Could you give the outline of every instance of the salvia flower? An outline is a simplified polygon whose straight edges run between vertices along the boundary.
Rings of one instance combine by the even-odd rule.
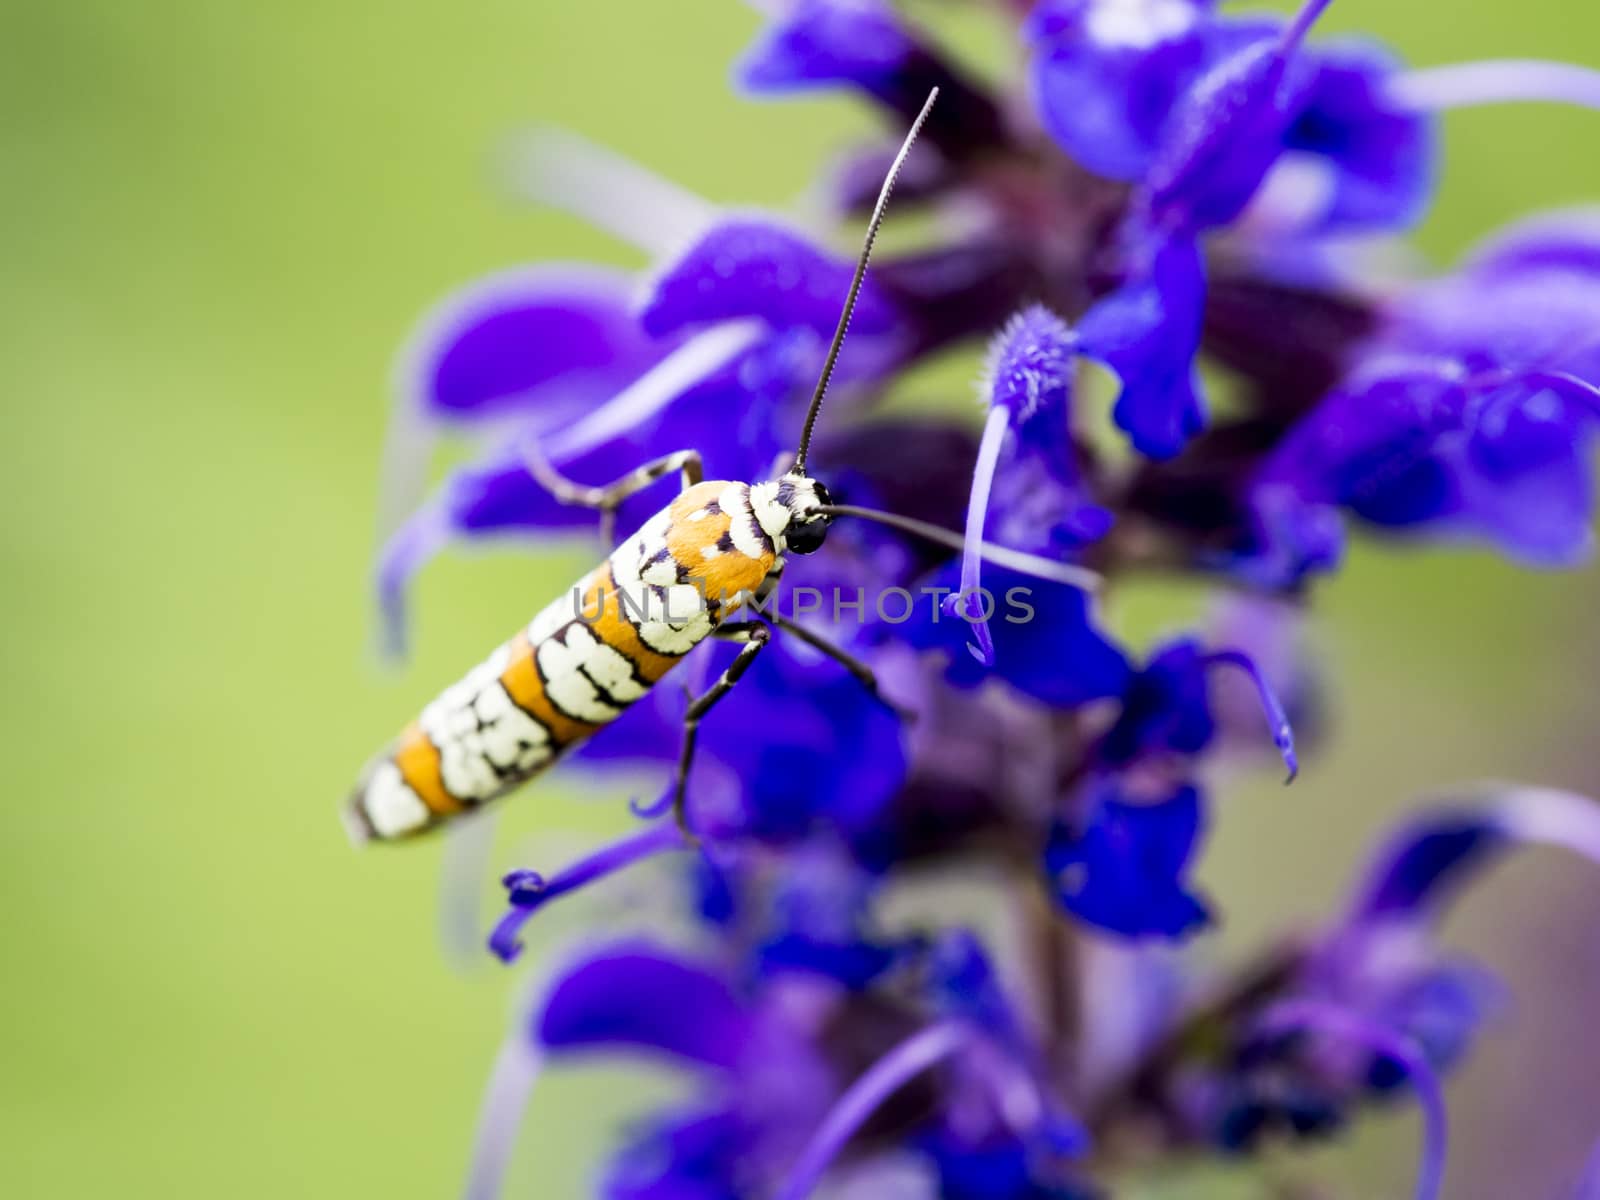
[[[1206,1140],[1235,1153],[1251,1150],[1275,1134],[1295,1139],[1326,1137],[1344,1125],[1356,1107],[1413,1087],[1423,1098],[1430,1127],[1415,1195],[1438,1197],[1443,1165],[1445,1120],[1436,1078],[1460,1062],[1488,1019],[1502,1008],[1503,990],[1487,967],[1445,952],[1436,931],[1450,901],[1483,868],[1519,845],[1554,843],[1600,864],[1600,806],[1585,798],[1539,789],[1491,788],[1479,796],[1440,806],[1400,828],[1380,848],[1357,885],[1344,916],[1317,935],[1293,938],[1237,973],[1235,983],[1176,1006],[1166,1016],[1166,1033],[1147,1036],[1142,1054],[1099,1099],[1098,1129],[1107,1137],[1120,1125],[1158,1124],[1169,1138]]]
[[[1063,907],[1080,921],[1130,937],[1155,936],[1178,938],[1210,920],[1208,906],[1195,894],[1187,878],[1201,836],[1205,810],[1198,788],[1188,784],[1178,785],[1169,795],[1153,800],[1127,800],[1114,781],[1105,781],[1090,799],[1088,825],[1080,830],[1059,824],[1045,851],[1045,864]]]
[[[1394,534],[1474,539],[1534,565],[1559,566],[1581,561],[1589,549],[1593,480],[1587,452],[1600,414],[1600,346],[1591,316],[1600,288],[1594,224],[1582,218],[1565,218],[1511,229],[1478,253],[1462,271],[1392,300],[1371,344],[1356,355],[1347,378],[1295,427],[1264,463],[1252,486],[1259,544],[1271,572],[1296,577],[1336,565],[1340,552],[1339,511]],[[1504,303],[1483,304],[1490,290]]]
[[[873,205],[907,122],[940,90],[895,198],[918,217],[916,241],[887,238],[865,277],[804,467],[831,497],[827,542],[788,559],[764,622],[771,642],[698,725],[681,829],[671,816],[688,712],[741,651],[707,639],[560,764],[592,790],[620,769],[637,785],[630,824],[566,862],[514,863],[489,948],[519,961],[529,923],[580,893],[608,925],[553,962],[540,962],[487,1088],[468,1198],[515,1194],[505,1170],[524,1105],[541,1072],[603,1057],[666,1063],[680,1090],[616,1137],[592,1192],[609,1200],[799,1200],[822,1192],[915,1200],[1101,1200],[1195,1161],[1336,1136],[1374,1105],[1415,1105],[1425,1117],[1414,1196],[1439,1197],[1450,1126],[1440,1086],[1510,1007],[1492,969],[1448,947],[1440,920],[1483,868],[1519,845],[1553,842],[1600,862],[1600,805],[1563,793],[1496,786],[1420,812],[1384,842],[1343,908],[1229,964],[1201,963],[1192,950],[1225,914],[1201,883],[1203,851],[1239,770],[1313,771],[1328,695],[1301,635],[1352,536],[1488,545],[1515,564],[1570,567],[1591,553],[1600,379],[1600,215],[1567,211],[1515,222],[1448,271],[1425,277],[1385,248],[1425,215],[1439,181],[1439,112],[1469,104],[1537,99],[1600,107],[1600,76],[1580,66],[1497,60],[1410,69],[1383,43],[1318,34],[1329,0],[1309,0],[1287,19],[1205,0],[1049,0],[988,6],[1013,21],[1022,69],[982,74],[889,0],[769,0],[759,35],[732,71],[742,95],[773,99],[833,88],[871,110],[877,132],[839,151],[805,216],[723,209],[571,134],[521,138],[508,173],[520,194],[583,215],[638,253],[631,270],[547,263],[465,285],[422,323],[403,356],[385,462],[376,592],[395,649],[416,572],[456,542],[593,538],[597,516],[552,479],[601,486],[673,451],[697,450],[708,478],[762,483],[787,469],[856,266],[833,237]],[[1129,640],[1122,598],[1152,570],[1227,586],[1222,618],[1197,633]],[[975,414],[928,381],[986,351]],[[636,529],[669,500],[666,479],[622,500],[615,527]],[[449,440],[463,451],[429,493],[435,448]],[[1116,377],[1110,431],[1099,418],[1101,371]]]

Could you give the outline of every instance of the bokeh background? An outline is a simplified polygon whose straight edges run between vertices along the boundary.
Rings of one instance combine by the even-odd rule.
[[[415,318],[447,289],[503,265],[564,256],[635,264],[634,253],[568,218],[532,210],[496,190],[487,163],[497,138],[533,120],[573,127],[722,202],[781,206],[803,190],[826,152],[869,127],[870,115],[839,97],[760,105],[733,96],[726,71],[759,19],[737,0],[627,0],[602,6],[541,0],[409,0],[405,3],[17,2],[0,37],[0,358],[7,418],[3,460],[5,835],[0,844],[0,1193],[17,1197],[447,1197],[459,1188],[482,1084],[517,991],[511,972],[447,963],[437,937],[440,845],[356,855],[333,816],[356,768],[395,726],[583,566],[586,546],[444,560],[422,578],[415,659],[400,672],[381,672],[371,652],[368,582],[376,475],[392,355]],[[1333,741],[1289,793],[1264,775],[1229,792],[1204,877],[1230,919],[1220,952],[1327,908],[1384,819],[1439,784],[1493,775],[1600,790],[1592,698],[1598,653],[1593,573],[1540,577],[1467,552],[1403,556],[1366,548],[1320,596],[1319,643],[1335,677]],[[1556,855],[1536,854],[1498,872],[1451,921],[1450,936],[1508,974],[1517,1004],[1450,1088],[1458,1122],[1449,1196],[1477,1200],[1539,1199],[1575,1170],[1600,1123],[1592,1015],[1600,1004],[1600,880]],[[1600,115],[1526,106],[1450,115],[1442,198],[1419,243],[1436,263],[1529,208],[1600,200]],[[1419,64],[1492,56],[1596,57],[1600,10],[1568,0],[1456,5],[1339,0],[1326,27],[1378,31]],[[635,1074],[601,1071],[547,1080],[530,1116],[508,1194],[551,1200],[582,1196],[589,1161],[641,1086]],[[500,866],[621,826],[620,793],[567,780],[519,796],[492,854]],[[1272,1164],[1273,1176],[1325,1173],[1362,1200],[1409,1195],[1414,1117],[1369,1118],[1339,1150]],[[908,6],[975,62],[1014,71],[1005,32],[972,6],[927,0]],[[1223,1170],[1149,1195],[1262,1197],[1260,1174]],[[1153,631],[1180,615],[1173,596],[1139,597],[1136,624]],[[535,930],[536,952],[578,927],[569,916]]]

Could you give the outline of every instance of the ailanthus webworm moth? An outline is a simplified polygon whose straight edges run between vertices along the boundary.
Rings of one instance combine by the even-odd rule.
[[[685,791],[700,719],[735,685],[777,628],[838,660],[875,692],[872,671],[824,639],[771,612],[731,625],[727,619],[777,587],[786,555],[818,551],[834,516],[863,516],[960,549],[960,535],[895,515],[833,504],[824,486],[805,474],[810,440],[896,177],[938,94],[935,89],[916,118],[885,178],[802,430],[793,466],[778,479],[756,484],[703,480],[699,453],[689,449],[646,464],[607,487],[585,487],[564,478],[531,446],[526,453],[529,472],[559,500],[600,510],[605,531],[621,500],[673,472],[683,476],[681,493],[569,591],[550,603],[520,632],[432,702],[365,771],[345,810],[355,840],[401,840],[427,832],[516,788],[546,770],[562,753],[615,719],[707,637],[741,642],[744,646],[719,680],[688,706],[673,799],[674,813],[686,830]],[[1089,571],[984,544],[983,556],[1043,578],[1092,587]]]

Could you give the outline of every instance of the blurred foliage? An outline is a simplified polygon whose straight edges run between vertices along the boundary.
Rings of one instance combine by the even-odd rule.
[[[367,581],[375,475],[392,353],[417,315],[447,289],[495,267],[551,257],[636,261],[598,233],[495,194],[486,161],[497,136],[533,120],[572,126],[723,202],[779,205],[802,191],[825,153],[870,120],[841,97],[760,106],[730,95],[726,66],[757,25],[754,11],[732,0],[640,0],[603,6],[519,0],[397,4],[26,3],[11,5],[0,59],[5,405],[3,553],[9,820],[0,869],[8,982],[0,994],[0,1191],[12,1196],[443,1196],[459,1187],[481,1085],[515,991],[506,972],[447,970],[435,945],[438,845],[355,856],[333,810],[368,750],[581,567],[589,547],[444,561],[422,579],[416,659],[398,676],[372,662]],[[1594,597],[1583,579],[1534,577],[1473,555],[1370,552],[1321,596],[1342,718],[1333,750],[1287,795],[1258,779],[1229,796],[1208,874],[1232,921],[1228,945],[1325,906],[1381,816],[1432,784],[1487,774],[1599,783],[1569,706],[1581,697],[1575,630]],[[1529,207],[1595,199],[1595,114],[1524,108],[1452,115],[1442,199],[1420,242],[1438,260]],[[1327,25],[1382,33],[1417,62],[1592,51],[1600,13],[1563,0],[1443,7],[1340,0]],[[523,1197],[575,1198],[614,1115],[640,1094],[631,1075],[613,1071],[553,1082],[540,1094],[515,1171]],[[1471,1163],[1491,1163],[1533,1143],[1559,1164],[1586,1135],[1507,1114],[1507,1083],[1562,1063],[1548,1036],[1473,1068],[1457,1085]],[[1545,940],[1489,957],[1530,980],[1561,966],[1565,946],[1539,881],[1572,905],[1597,903],[1596,890],[1546,872],[1497,884],[1465,935],[1483,948],[1519,928],[1499,902],[1517,894]],[[521,861],[517,838],[539,829],[549,858],[623,820],[615,788],[588,798],[570,781],[538,785],[514,804],[495,861]],[[1368,1126],[1329,1169],[1367,1195],[1399,1195],[1415,1136],[1408,1117]],[[1011,70],[1002,33],[946,0],[911,6],[990,70]],[[1168,628],[1185,602],[1154,590],[1134,600],[1133,628]],[[540,948],[578,928],[579,905],[537,931]],[[1258,1195],[1236,1171],[1209,1195]],[[1551,1006],[1524,999],[1523,1015],[1554,1022]],[[1462,1182],[1461,1197],[1518,1195]],[[1584,986],[1571,963],[1557,998]],[[1600,988],[1590,946],[1585,982]]]

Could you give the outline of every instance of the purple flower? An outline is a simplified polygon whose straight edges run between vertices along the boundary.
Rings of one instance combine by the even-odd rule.
[[[1128,937],[1158,936],[1173,939],[1189,933],[1209,921],[1209,909],[1186,882],[1202,830],[1205,808],[1195,786],[1180,786],[1168,797],[1152,802],[1125,800],[1110,782],[1091,800],[1089,824],[1082,830],[1058,824],[1045,851],[1045,866],[1059,902],[1070,913],[1089,924]]]
[[[571,895],[647,897],[649,938],[629,934],[626,909],[555,966],[506,1041],[486,1096],[469,1200],[491,1198],[540,1066],[607,1056],[666,1064],[682,1091],[620,1137],[596,1184],[609,1200],[802,1200],[820,1188],[921,1200],[1090,1200],[1187,1160],[1333,1136],[1371,1104],[1416,1103],[1424,1117],[1418,1198],[1438,1197],[1448,1126],[1440,1085],[1503,1007],[1499,980],[1439,935],[1451,899],[1512,847],[1552,841],[1600,861],[1600,808],[1562,793],[1498,789],[1422,813],[1384,845],[1343,910],[1232,965],[1192,961],[1182,944],[1217,919],[1199,882],[1205,835],[1226,809],[1227,763],[1265,732],[1293,778],[1328,693],[1307,677],[1295,639],[1317,575],[1338,567],[1351,528],[1407,540],[1468,539],[1538,567],[1578,562],[1591,547],[1593,434],[1600,411],[1600,219],[1561,213],[1512,226],[1444,277],[1414,280],[1407,259],[1348,234],[1400,234],[1432,199],[1437,110],[1486,100],[1555,99],[1600,107],[1600,75],[1559,64],[1493,61],[1408,70],[1378,42],[1309,39],[1329,0],[1310,0],[1288,21],[1202,0],[1017,0],[1027,79],[971,75],[887,0],[778,0],[735,74],[747,96],[835,87],[866,102],[898,134],[940,89],[895,201],[919,213],[868,268],[784,217],[722,211],[609,152],[557,133],[518,140],[513,185],[632,242],[650,261],[636,274],[563,265],[509,271],[462,290],[425,323],[405,356],[386,458],[378,593],[396,639],[410,580],[444,546],[510,536],[537,543],[594,529],[595,515],[546,491],[538,459],[584,484],[603,484],[671,451],[698,450],[708,477],[761,483],[794,461],[828,498],[812,545],[793,544],[767,603],[770,643],[702,721],[685,794],[693,837],[637,799],[638,827],[573,859],[512,869],[489,948],[512,961],[525,923]],[[595,783],[619,768],[673,793],[690,707],[733,663],[736,647],[708,637],[614,722],[571,747],[561,765]],[[1125,601],[1149,572],[1229,585],[1228,622],[1209,634],[1135,645]],[[825,214],[849,226],[876,203],[899,138],[848,146],[819,190]],[[432,707],[377,772],[438,815],[455,795],[429,787],[427,742],[449,763],[465,738]],[[1081,358],[1117,376],[1111,416],[1135,454],[1123,454],[1078,391]],[[988,342],[977,418],[940,390]],[[636,528],[668,500],[666,484],[626,498],[619,522]],[[422,495],[437,440],[464,448],[432,496]],[[1239,384],[1221,404],[1201,395],[1204,362]],[[829,350],[845,295],[860,286],[847,340]],[[457,852],[452,889],[475,886]]]
[[[1115,372],[1123,385],[1112,413],[1138,452],[1155,459],[1173,457],[1203,427],[1204,416],[1197,390],[1194,361],[1201,337],[1205,282],[1196,244],[1181,238],[1161,247],[1146,269],[1095,305],[1080,323],[1079,334],[1082,354],[1098,360]]]
[[[1265,197],[1303,232],[1406,229],[1421,218],[1432,198],[1436,182],[1437,135],[1432,118],[1396,103],[1388,84],[1400,73],[1400,62],[1385,48],[1368,42],[1331,41],[1306,50],[1315,70],[1301,109],[1284,134],[1285,151],[1264,184]]]
[[[748,317],[758,317],[776,329],[807,328],[820,337],[830,335],[837,320],[840,299],[849,283],[853,264],[832,259],[795,233],[763,219],[737,217],[716,225],[649,281],[638,319],[642,329],[655,338],[692,326]],[[852,321],[852,331],[859,336],[870,337],[893,328],[896,313],[873,279],[865,280]]]
[[[682,958],[644,940],[624,940],[604,944],[570,961],[546,990],[526,1027],[511,1031],[489,1089],[467,1192],[468,1200],[489,1200],[499,1194],[500,1180],[525,1105],[544,1061],[582,1055],[635,1054],[675,1063],[717,1079],[735,1079],[743,1068],[781,1060],[790,1086],[775,1096],[789,1100],[802,1113],[826,1084],[804,1043],[786,1039],[782,1028],[763,1023],[762,1015],[722,980],[711,965]],[[709,1185],[705,1166],[722,1160],[707,1152],[727,1143],[720,1138],[698,1138],[685,1135],[685,1173]],[[737,1111],[718,1111],[721,1128],[702,1127],[700,1133],[732,1134],[740,1122]],[[648,1196],[651,1192],[618,1190],[615,1194]]]
[[[1105,770],[1125,770],[1148,757],[1166,755],[1194,758],[1209,748],[1217,729],[1208,686],[1209,673],[1219,667],[1231,667],[1243,672],[1255,688],[1267,720],[1268,731],[1283,758],[1291,781],[1299,770],[1292,731],[1283,708],[1252,658],[1236,650],[1205,653],[1192,639],[1181,639],[1158,649],[1143,669],[1133,676],[1123,696],[1118,720],[1095,747],[1094,759]]]
[[[1174,1134],[1211,1140],[1234,1152],[1251,1150],[1273,1133],[1302,1138],[1325,1136],[1341,1126],[1359,1103],[1387,1098],[1409,1084],[1422,1095],[1429,1128],[1415,1195],[1436,1198],[1443,1164],[1445,1120],[1436,1077],[1460,1061],[1485,1022],[1500,1007],[1501,987],[1482,966],[1447,953],[1437,940],[1437,927],[1451,899],[1487,865],[1515,846],[1537,843],[1561,844],[1600,864],[1600,806],[1585,798],[1539,789],[1492,789],[1480,798],[1429,811],[1395,831],[1360,878],[1344,916],[1314,937],[1287,941],[1255,965],[1237,972],[1235,982],[1169,1014],[1167,1033],[1144,1039],[1141,1058],[1125,1070],[1126,1093],[1114,1085],[1103,1099],[1096,1128],[1103,1130],[1153,1102]]]
[[[740,1200],[735,1184],[755,1143],[753,1131],[731,1112],[714,1108],[708,1111],[697,1109],[671,1112],[636,1129],[630,1141],[615,1153],[606,1167],[598,1188],[603,1200]]]
[[[1052,708],[1074,708],[1121,692],[1129,670],[1125,654],[1099,629],[1093,615],[1091,598],[1080,588],[1064,584],[1043,582],[1015,571],[991,568],[983,573],[983,589],[1008,609],[990,628],[992,660],[987,665],[960,645],[970,636],[967,622],[926,600],[916,609],[914,619],[902,627],[911,646],[941,650],[946,656],[946,678],[960,687],[976,687],[992,676],[1001,679],[1024,696]],[[936,593],[960,594],[960,572],[952,567],[933,579],[929,586]]]
[[[688,792],[696,826],[711,835],[781,841],[802,838],[822,824],[846,838],[870,836],[905,776],[900,717],[834,662],[802,660],[800,652],[782,644],[763,653],[741,683],[740,703],[721,706],[701,725],[699,754]],[[731,658],[732,648],[723,648],[707,669],[710,678]]]
[[[1180,97],[1162,128],[1162,135],[1140,186],[1140,214],[1155,229],[1181,234],[1224,226],[1239,216],[1283,151],[1286,132],[1303,104],[1312,71],[1294,57],[1308,24],[1326,6],[1327,0],[1309,0],[1300,20],[1280,37],[1252,39],[1215,60]]]
[[[1203,653],[1195,642],[1185,638],[1159,649],[1142,669],[1131,675],[1123,691],[1117,720],[1091,747],[1087,757],[1088,782],[1071,815],[1057,819],[1044,852],[1045,870],[1059,903],[1078,920],[1125,937],[1183,938],[1209,922],[1209,910],[1188,882],[1207,815],[1204,795],[1187,777],[1217,735],[1207,676],[1221,665],[1239,669],[1253,684],[1265,713],[1270,733],[1293,779],[1298,767],[1292,732],[1283,709],[1254,661],[1237,650]]]
[[[1155,459],[1175,456],[1204,425],[1194,377],[1206,294],[1197,235],[1236,222],[1276,167],[1281,185],[1267,190],[1276,221],[1301,229],[1399,224],[1414,219],[1429,193],[1431,141],[1420,117],[1397,108],[1383,88],[1393,64],[1382,52],[1356,46],[1320,58],[1300,45],[1326,0],[1312,0],[1288,28],[1213,18],[1205,6],[1176,0],[1133,6],[1080,2],[1043,5],[1032,22],[1036,34],[1058,48],[1040,56],[1036,78],[1052,129],[1064,143],[1115,177],[1138,180],[1124,231],[1125,282],[1091,309],[1080,326],[1084,353],[1104,361],[1124,383],[1114,416],[1140,452]],[[1120,96],[1126,109],[1108,114],[1081,98],[1092,92],[1101,106]]]
[[[1456,358],[1477,369],[1496,367],[1506,370],[1564,372],[1593,383],[1600,370],[1600,339],[1593,330],[1592,312],[1600,282],[1600,214],[1587,210],[1536,217],[1499,232],[1474,251],[1456,273],[1403,292],[1389,305],[1374,351]],[[1492,294],[1502,303],[1484,304],[1485,294]]]
[[[880,0],[796,0],[786,17],[770,25],[738,66],[739,80],[753,91],[772,92],[845,83],[857,85],[876,95],[891,90],[904,66],[917,52],[917,44],[902,27],[891,6]]]
[[[887,0],[795,0],[766,28],[735,69],[737,82],[754,95],[780,95],[803,90],[837,86],[855,87],[903,123],[914,119],[932,87],[941,89],[941,102],[930,116],[924,133],[928,144],[953,161],[994,151],[1008,142],[998,107],[980,86],[957,69],[922,36],[904,24]]]
[[[1061,1158],[1082,1147],[1075,1123],[1045,1107],[1019,1038],[972,1023],[978,1013],[1012,1018],[974,943],[969,940],[953,951],[958,970],[933,969],[933,997],[952,1015],[928,1023],[906,999],[841,990],[785,974],[763,975],[739,990],[712,961],[692,959],[641,940],[601,944],[565,966],[537,1004],[527,1027],[513,1029],[491,1088],[468,1196],[475,1200],[494,1196],[522,1108],[543,1060],[607,1054],[642,1055],[673,1063],[696,1080],[701,1101],[654,1118],[614,1157],[605,1175],[606,1196],[741,1196],[755,1185],[792,1200],[804,1198],[842,1150],[882,1145],[886,1135],[868,1123],[879,1107],[897,1102],[915,1129],[911,1145],[937,1144],[948,1161],[954,1146],[936,1134],[957,1112],[963,1136],[1023,1154],[1030,1142]]]
[[[1578,562],[1589,553],[1593,483],[1587,456],[1598,410],[1592,389],[1578,379],[1545,372],[1471,371],[1458,360],[1378,360],[1336,392],[1288,436],[1258,476],[1254,494],[1262,541],[1284,577],[1295,578],[1338,562],[1338,537],[1331,510],[1340,509],[1389,533],[1470,538],[1489,543],[1511,557],[1537,565],[1560,566]]]
[[[1090,170],[1112,179],[1135,181],[1148,170],[1158,139],[1174,104],[1210,56],[1207,36],[1215,27],[1209,4],[1195,0],[1141,0],[1135,4],[1109,0],[1040,0],[1029,17],[1027,34],[1036,47],[1032,74],[1036,103],[1049,131],[1071,157]]]
[[[1571,565],[1589,553],[1593,484],[1588,452],[1600,407],[1600,351],[1589,315],[1600,294],[1594,226],[1579,218],[1515,227],[1474,256],[1461,272],[1402,295],[1390,305],[1381,328],[1344,383],[1292,430],[1258,473],[1253,501],[1269,577],[1294,578],[1335,565],[1339,557],[1338,509],[1389,533],[1466,538],[1488,543],[1514,559],[1545,566]],[[1488,289],[1502,300],[1492,305],[1481,302]]]
[[[920,943],[914,939],[889,940],[872,930],[871,905],[878,880],[831,847],[810,847],[794,856],[794,873],[775,882],[765,911],[757,914],[766,930],[755,950],[757,969],[767,975],[788,971],[820,975],[854,991],[864,989],[920,951]]]
[[[1062,0],[1037,6],[1028,26],[1037,49],[1033,69],[1034,86],[1047,127],[1071,157],[1099,175],[1132,183],[1173,170],[1193,188],[1195,163],[1215,157],[1198,151],[1205,138],[1228,144],[1225,173],[1204,175],[1208,212],[1195,226],[1230,222],[1272,169],[1265,191],[1268,202],[1303,231],[1343,228],[1394,228],[1412,223],[1432,193],[1433,136],[1429,118],[1393,98],[1388,87],[1399,65],[1384,49],[1367,43],[1335,42],[1298,49],[1298,78],[1287,78],[1280,23],[1273,18],[1225,16],[1198,0]]]
[[[403,400],[417,417],[449,424],[490,419],[512,412],[538,411],[554,422],[573,417],[667,355],[674,344],[653,341],[631,316],[630,283],[624,274],[593,267],[545,266],[502,272],[471,286],[445,302],[426,320],[404,356],[400,383]]]
[[[835,663],[801,663],[781,645],[769,650],[747,676],[743,706],[728,706],[704,722],[689,790],[697,829],[719,839],[785,843],[801,840],[821,824],[858,843],[868,857],[877,846],[885,811],[904,781],[907,763],[899,745],[899,718]],[[681,834],[670,821],[614,842],[549,879],[534,871],[515,871],[504,878],[511,904],[489,941],[495,953],[510,962],[521,950],[516,933],[544,904],[648,858],[686,848]],[[659,706],[641,704],[585,749],[581,762],[590,769],[610,762],[657,763],[664,773],[678,762],[681,716]],[[780,736],[772,736],[771,714],[784,713]],[[848,957],[857,953],[852,945],[840,951]],[[778,957],[795,949],[773,948]],[[864,955],[876,963],[878,950]]]

